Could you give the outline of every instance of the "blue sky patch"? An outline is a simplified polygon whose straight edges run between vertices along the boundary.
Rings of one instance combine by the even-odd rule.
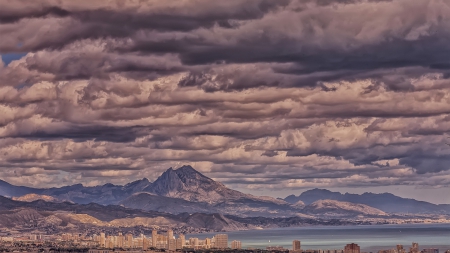
[[[1,54],[2,61],[4,62],[6,66],[10,64],[12,61],[20,59],[27,54],[25,53],[8,53],[6,54]]]

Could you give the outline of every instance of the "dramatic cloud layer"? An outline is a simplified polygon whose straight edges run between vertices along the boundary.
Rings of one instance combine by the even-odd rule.
[[[12,1],[0,0],[0,53],[3,59],[0,63],[0,177],[12,183],[43,187],[77,183],[92,185],[110,182],[119,184],[143,177],[153,180],[166,168],[189,163],[204,173],[233,187],[256,189],[301,189],[313,187],[370,187],[396,185],[427,187],[447,187],[450,181],[450,147],[446,145],[450,122],[450,2],[445,0],[242,0],[138,1],[130,0],[104,1],[70,0]]]

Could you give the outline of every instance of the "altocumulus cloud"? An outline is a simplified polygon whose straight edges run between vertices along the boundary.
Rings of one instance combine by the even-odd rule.
[[[107,182],[124,183],[143,177],[153,179],[168,167],[190,163],[209,176],[238,187],[273,189],[321,187],[355,187],[405,185],[444,187],[450,183],[450,148],[445,144],[450,123],[450,2],[443,0],[397,0],[387,1],[365,0],[241,0],[219,1],[200,0],[184,1],[71,1],[67,0],[17,1],[0,0],[0,55],[25,54],[22,58],[0,65],[0,177],[13,183],[37,186],[53,186],[72,183],[99,184]]]

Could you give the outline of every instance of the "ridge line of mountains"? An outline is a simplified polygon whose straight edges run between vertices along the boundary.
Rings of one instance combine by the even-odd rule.
[[[193,214],[197,213],[229,215],[243,218],[248,217],[301,217],[305,218],[330,217],[340,217],[344,218],[360,216],[367,217],[384,217],[407,213],[419,215],[429,214],[438,215],[445,215],[450,214],[450,204],[444,204],[438,205],[418,200],[402,198],[389,193],[377,194],[372,193],[354,194],[334,192],[323,189],[314,189],[306,191],[297,196],[291,195],[282,200],[269,197],[260,197],[244,193],[228,188],[221,183],[207,177],[187,164],[175,170],[171,168],[164,172],[156,181],[152,182],[145,178],[123,185],[108,184],[88,187],[81,184],[52,188],[43,189],[12,185],[0,179],[0,195],[11,199],[8,205],[18,207],[10,203],[21,202],[44,201],[56,203],[71,202],[75,204],[86,205],[93,203],[100,205],[116,205],[131,209],[175,215],[186,213]],[[4,197],[1,202],[6,203]]]

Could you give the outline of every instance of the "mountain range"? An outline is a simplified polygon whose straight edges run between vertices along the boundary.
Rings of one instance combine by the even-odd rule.
[[[187,213],[173,214],[161,212],[139,210],[116,205],[102,205],[94,203],[82,204],[63,202],[56,203],[39,200],[28,202],[14,200],[0,196],[0,226],[2,233],[31,232],[59,233],[66,231],[78,232],[87,231],[108,231],[114,233],[120,231],[143,232],[146,228],[148,233],[154,228],[172,228],[182,233],[187,233],[203,231],[223,231],[257,229],[279,227],[287,227],[311,225],[333,225],[368,224],[359,222],[357,223],[346,220],[341,221],[333,219],[329,220],[320,218],[302,217],[269,218],[265,217],[241,217],[216,213]]]
[[[300,201],[307,205],[320,200],[334,200],[367,205],[381,210],[388,213],[399,213],[422,214],[450,214],[450,204],[439,204],[439,205],[423,201],[419,201],[414,199],[404,198],[388,193],[383,193],[379,194],[371,193],[355,194],[347,193],[343,194],[338,192],[334,192],[324,189],[313,189],[304,192],[298,196],[292,195],[289,196],[284,199],[286,202],[293,203]]]
[[[103,205],[120,205],[132,208],[146,210],[152,210],[177,214],[186,212],[219,213],[244,216],[292,216],[300,211],[303,205],[292,205],[284,200],[268,197],[259,197],[244,193],[228,188],[221,183],[213,180],[200,173],[190,166],[183,166],[175,170],[171,168],[166,171],[153,183],[146,178],[123,185],[108,184],[90,187],[79,184],[55,188],[42,189],[11,185],[4,181],[0,181],[0,195],[20,200],[27,199],[36,199],[36,195],[44,196],[41,199],[52,197],[59,201],[67,201],[80,204],[97,203]]]
[[[4,197],[0,197],[0,228],[15,229],[24,231],[32,229],[47,230],[52,230],[56,228],[61,230],[86,226],[115,227],[136,227],[143,226],[147,227],[160,226],[186,226],[194,229],[198,228],[202,229],[221,230],[232,230],[254,228],[250,225],[242,224],[220,214],[204,214],[196,213],[191,215],[186,213],[176,215],[162,212],[137,210],[115,205],[110,205],[106,206],[94,203],[86,204],[80,204],[65,202],[56,203],[39,200],[29,202],[17,201]],[[203,219],[209,221],[199,224],[198,219]]]
[[[450,214],[450,205],[437,205],[427,202],[403,198],[387,193],[381,194],[365,193],[361,195],[347,193],[343,194],[322,189],[314,189],[304,192],[298,196],[291,195],[283,199],[277,199],[270,197],[261,197],[243,193],[229,188],[200,173],[190,166],[186,165],[176,169],[169,168],[156,180],[152,182],[145,178],[123,185],[108,184],[97,186],[84,186],[80,184],[55,188],[34,188],[22,186],[15,186],[0,180],[0,195],[22,202],[31,202],[40,199],[49,202],[67,202],[84,205],[94,203],[101,205],[117,205],[138,210],[153,211],[175,215],[186,213],[192,214],[196,213],[229,215],[243,217],[353,217],[359,215],[367,217],[383,217],[395,213],[428,214]]]

